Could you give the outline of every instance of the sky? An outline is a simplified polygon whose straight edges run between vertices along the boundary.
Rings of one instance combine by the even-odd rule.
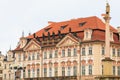
[[[102,19],[101,14],[105,13],[106,0],[0,0],[0,50],[4,56],[11,47],[12,50],[16,48],[17,44],[18,43],[23,31],[25,36],[29,36],[28,35],[30,32],[31,34],[47,26],[48,25],[48,21],[58,22],[67,20],[79,18],[93,16],[97,16]],[[112,18],[110,24],[116,28],[119,26],[120,26],[120,0],[108,0],[109,3],[111,7],[111,13],[110,13]]]

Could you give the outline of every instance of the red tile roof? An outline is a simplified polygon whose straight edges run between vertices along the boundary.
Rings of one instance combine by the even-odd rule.
[[[60,29],[61,33],[68,33],[69,31],[69,29],[70,27],[72,32],[82,31],[87,28],[94,29],[106,30],[105,29],[105,25],[103,21],[102,23],[102,20],[95,16],[92,17],[82,18],[81,18],[70,20],[69,21],[57,22],[53,23],[42,29],[36,32],[36,36],[41,37],[42,37],[42,33],[44,33],[47,37],[49,31],[50,33],[51,35],[53,31],[56,35],[58,33],[58,29],[59,31]],[[113,32],[117,32],[118,31],[111,26],[110,28]],[[65,28],[61,30],[61,26],[67,26]],[[31,36],[28,36],[28,38],[33,38],[33,35],[29,35]],[[82,23],[80,24],[85,23],[83,26],[81,26],[78,24]],[[48,31],[46,31],[47,29]]]

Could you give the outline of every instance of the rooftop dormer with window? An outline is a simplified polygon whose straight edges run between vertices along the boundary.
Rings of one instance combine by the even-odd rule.
[[[84,32],[84,40],[91,40],[92,36],[92,29],[85,29]]]

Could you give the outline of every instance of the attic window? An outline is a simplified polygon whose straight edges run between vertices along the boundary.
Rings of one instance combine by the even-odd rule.
[[[62,30],[68,26],[69,25],[63,25],[65,26],[61,26],[60,29],[61,30]]]
[[[52,28],[50,27],[51,28],[47,28],[43,29],[46,31],[44,32],[47,32]]]
[[[85,22],[81,22],[83,23],[79,23],[80,28],[81,27],[85,25],[87,23]]]

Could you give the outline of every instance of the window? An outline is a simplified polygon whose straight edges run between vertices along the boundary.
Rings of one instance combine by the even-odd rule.
[[[90,65],[88,66],[89,70],[87,71],[89,71],[89,75],[92,75],[92,65]]]
[[[29,53],[28,56],[28,60],[31,60],[31,57]]]
[[[113,66],[113,75],[115,75],[115,66]]]
[[[120,49],[118,49],[117,52],[117,56],[120,57]]]
[[[40,73],[38,72],[41,70],[37,69],[37,76],[38,78]]]
[[[71,67],[68,67],[68,71],[67,75],[70,76],[71,71]]]
[[[118,71],[118,76],[120,76],[120,66],[116,67],[119,69],[117,69]]]
[[[62,67],[62,76],[65,76],[65,67]]]
[[[102,55],[106,54],[105,53],[105,49],[106,48],[102,47]]]
[[[25,68],[23,71],[23,78],[25,78]]]
[[[73,76],[77,76],[77,66],[74,66],[73,69]]]
[[[9,80],[11,79],[11,75],[9,73]]]
[[[65,57],[65,50],[62,50],[62,57]]]
[[[112,51],[112,56],[115,56],[115,48],[113,48]]]
[[[77,51],[75,47],[73,50],[73,56],[77,56]]]
[[[55,58],[59,57],[58,56],[58,50],[55,50]]]
[[[85,48],[82,48],[82,56],[85,56]]]
[[[49,77],[52,77],[52,68],[49,68]]]
[[[58,76],[58,69],[59,68],[55,67],[55,77]]]
[[[71,57],[71,49],[68,49],[68,57]]]
[[[32,60],[35,60],[35,56],[33,52],[32,56]]]
[[[47,68],[44,68],[44,77],[47,77]]]
[[[44,52],[44,59],[47,59],[47,52]]]
[[[89,55],[92,55],[92,47],[89,47]]]
[[[0,70],[0,74],[2,74],[2,70]]]
[[[50,51],[49,56],[49,58],[52,58],[52,51]]]
[[[4,69],[6,69],[6,63],[4,66]]]
[[[86,32],[86,38],[88,38],[88,32]]]
[[[85,75],[85,67],[86,66],[82,65],[82,75]]]
[[[41,59],[40,58],[40,56],[38,52],[37,54],[37,60]]]
[[[32,77],[35,77],[35,69],[32,69]]]
[[[6,79],[6,74],[4,74],[4,79]]]
[[[30,78],[30,69],[28,69],[28,78]]]

